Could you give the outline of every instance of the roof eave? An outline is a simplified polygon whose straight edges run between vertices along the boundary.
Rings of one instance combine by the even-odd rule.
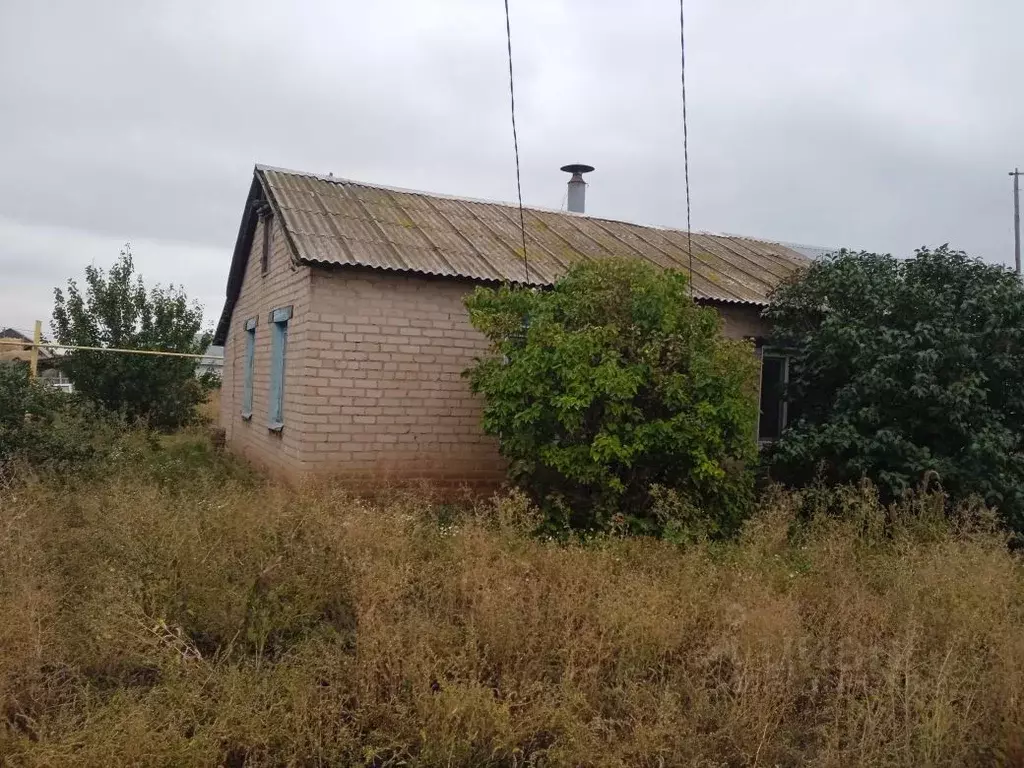
[[[376,273],[388,273],[432,280],[444,280],[482,286],[495,286],[506,284],[518,287],[527,287],[541,289],[549,289],[554,286],[554,282],[540,282],[532,281],[528,283],[462,275],[455,275],[414,269],[356,264],[344,264],[312,258],[302,257],[296,260],[301,264],[328,271],[364,271]],[[693,297],[697,304],[751,307],[764,310],[770,302],[758,299],[698,295]]]
[[[223,345],[226,339],[233,310],[239,294],[247,260],[255,229],[255,203],[264,193],[255,171],[243,211],[230,266],[226,290],[225,302],[213,339],[213,344]]]
[[[264,167],[257,164],[254,168],[253,178],[243,212],[230,267],[226,291],[225,303],[211,343],[222,347],[226,341],[235,304],[240,293],[246,266],[251,249],[257,221],[257,203],[264,201],[270,205],[274,216],[282,223],[282,229],[293,260],[296,264],[306,263],[299,256],[297,247],[289,231],[283,225],[283,218],[277,202],[265,180],[263,173]]]

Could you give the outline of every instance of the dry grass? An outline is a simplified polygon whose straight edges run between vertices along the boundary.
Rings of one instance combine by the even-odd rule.
[[[219,424],[219,421],[222,397],[220,387],[209,391],[206,401],[198,408],[200,418],[213,424]]]
[[[1024,762],[1024,595],[1021,565],[981,517],[947,526],[935,519],[933,499],[920,499],[893,516],[878,509],[867,494],[850,491],[842,519],[797,526],[798,498],[780,496],[767,503],[736,544],[679,547],[641,539],[557,544],[524,536],[530,511],[514,496],[478,506],[466,515],[409,495],[371,504],[326,487],[293,491],[257,480],[186,438],[88,483],[32,483],[0,492],[0,762],[12,765],[445,765],[986,765]]]

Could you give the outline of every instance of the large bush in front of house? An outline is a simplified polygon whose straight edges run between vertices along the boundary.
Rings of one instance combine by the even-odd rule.
[[[493,353],[466,371],[474,391],[484,396],[484,430],[499,439],[501,453],[510,460],[512,479],[528,492],[545,513],[548,529],[600,530],[622,528],[638,532],[662,533],[684,524],[720,533],[732,529],[746,511],[753,487],[747,466],[755,456],[756,386],[757,365],[749,344],[723,338],[718,313],[693,303],[685,275],[632,261],[610,260],[577,265],[550,290],[508,287],[477,289],[466,301],[472,324],[489,339]]]
[[[1024,531],[1024,286],[1010,270],[976,260],[944,246],[935,250],[920,249],[914,258],[903,260],[887,255],[842,251],[811,266],[777,288],[767,315],[774,329],[773,346],[790,351],[790,426],[767,455],[773,476],[787,483],[800,484],[819,480],[839,484],[870,477],[891,500],[928,478],[936,478],[953,497],[977,494],[1000,509],[1012,526]]]
[[[202,355],[209,342],[209,334],[200,333],[203,318],[202,307],[190,301],[180,288],[157,286],[147,291],[140,276],[136,276],[130,249],[126,249],[109,272],[91,265],[86,267],[84,291],[73,279],[68,281],[66,292],[56,288],[53,329],[57,342],[68,345],[167,351]],[[59,364],[81,394],[108,409],[119,412],[129,419],[142,419],[155,429],[174,430],[196,419],[198,406],[205,401],[209,382],[195,377],[197,359],[94,351],[74,351],[61,358]]]

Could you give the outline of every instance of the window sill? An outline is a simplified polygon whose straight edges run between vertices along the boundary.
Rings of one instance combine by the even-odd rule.
[[[284,424],[280,422],[275,422],[267,425],[268,431],[275,433],[281,433],[283,429]]]
[[[252,417],[252,413],[250,412],[241,412],[241,417],[243,421],[250,421]]]

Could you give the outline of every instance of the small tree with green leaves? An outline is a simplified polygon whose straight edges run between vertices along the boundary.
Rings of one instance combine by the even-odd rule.
[[[510,462],[512,477],[545,512],[548,527],[599,530],[624,526],[635,532],[659,533],[678,522],[658,517],[660,489],[670,489],[684,502],[686,518],[699,517],[717,531],[731,530],[746,512],[752,489],[748,464],[755,457],[756,361],[748,344],[723,338],[718,313],[693,303],[685,274],[659,270],[635,261],[607,260],[577,265],[549,291],[514,287],[478,288],[466,301],[472,324],[488,338],[493,352],[466,371],[474,391],[485,396],[483,429],[498,438],[501,452]]]
[[[838,484],[869,478],[892,500],[934,474],[954,498],[977,494],[1000,509],[1012,526],[1024,531],[1024,288],[1016,275],[1001,266],[987,264],[944,246],[935,250],[921,249],[912,259],[845,250],[813,264],[777,288],[767,315],[773,326],[774,344],[792,352],[789,392],[795,421],[768,454],[772,476],[790,484],[804,484],[819,479]]]
[[[209,333],[200,333],[203,318],[202,307],[189,301],[183,290],[172,285],[166,288],[157,286],[147,291],[140,276],[135,275],[131,251],[127,246],[108,273],[94,266],[87,266],[84,293],[73,279],[68,281],[66,292],[56,288],[53,328],[56,339],[60,344],[203,354],[209,342]],[[130,419],[144,419],[154,428],[168,430],[183,426],[197,418],[196,407],[205,400],[209,382],[196,379],[196,358],[131,354],[80,350],[61,357],[59,363],[80,393],[106,408],[122,413]]]

